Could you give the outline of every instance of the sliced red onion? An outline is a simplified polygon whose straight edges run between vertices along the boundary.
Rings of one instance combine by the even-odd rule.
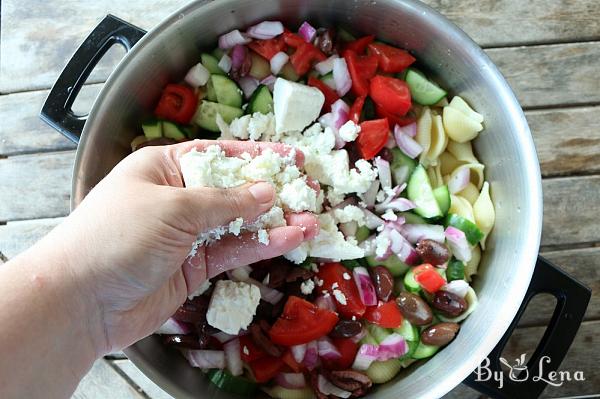
[[[399,358],[408,352],[408,346],[404,338],[400,334],[396,333],[392,333],[392,334],[386,337],[380,344],[378,350],[378,360],[383,361],[395,358]]]
[[[218,67],[226,73],[229,73],[232,67],[232,59],[226,54],[224,54],[221,58],[218,64]]]
[[[412,246],[401,234],[395,234],[396,230],[393,230],[389,232],[392,243],[391,247],[393,252],[397,255],[400,260],[405,263],[411,265],[415,264],[419,262],[419,257],[416,251]]]
[[[405,243],[405,239],[400,233],[397,229],[390,229],[387,233],[389,238],[390,238],[391,243],[390,248],[393,253],[397,253],[401,252],[403,248],[406,244]]]
[[[207,369],[211,368],[224,369],[226,364],[225,359],[225,352],[216,350],[187,350],[182,352],[192,367],[204,368]]]
[[[241,375],[243,372],[243,366],[240,353],[240,342],[238,338],[236,338],[224,344],[223,348],[225,353],[226,366],[232,375],[237,376]]]
[[[377,360],[378,358],[379,349],[377,345],[368,344],[364,344],[360,346],[351,369],[359,370],[363,371],[368,369],[372,363],[372,362]]]
[[[274,86],[274,85],[277,78],[276,77],[272,75],[268,75],[268,76],[261,80],[260,83],[261,84],[267,86],[272,93]]]
[[[306,387],[306,381],[304,375],[301,373],[280,373],[275,376],[275,380],[276,384],[284,388],[291,389],[300,389]]]
[[[155,333],[158,334],[165,334],[170,335],[174,334],[181,335],[189,334],[191,331],[191,327],[185,323],[177,320],[173,318],[169,318]]]
[[[331,295],[321,295],[315,299],[315,305],[319,308],[334,311],[336,310],[336,308],[332,298]]]
[[[328,337],[321,337],[317,342],[318,352],[319,356],[327,360],[332,360],[339,359],[342,355]]]
[[[375,203],[377,194],[379,190],[380,184],[378,180],[374,180],[369,188],[362,196],[363,201],[366,203],[367,207],[372,207]]]
[[[344,390],[336,386],[326,379],[323,375],[319,374],[317,383],[318,389],[322,394],[326,395],[332,395],[335,397],[343,398],[345,399],[350,397],[352,393]]]
[[[455,170],[451,175],[448,181],[448,189],[451,194],[457,193],[461,191],[469,184],[470,180],[470,168],[466,167],[460,167]]]
[[[453,254],[457,259],[467,263],[471,259],[472,253],[471,249],[467,240],[464,232],[454,227],[450,226],[446,228],[445,233],[446,240]]]
[[[409,242],[414,244],[423,239],[428,239],[443,243],[445,240],[444,227],[440,225],[420,224],[406,224],[402,226],[401,232],[404,236]]]
[[[358,229],[358,223],[355,221],[352,221],[344,223],[340,223],[339,228],[339,230],[343,233],[345,237],[355,236]]]
[[[348,120],[349,107],[344,100],[338,98],[331,106],[331,112],[333,115],[333,126],[338,129],[345,124]]]
[[[296,362],[301,363],[303,360],[305,356],[307,349],[307,344],[302,344],[298,345],[295,345],[291,346],[291,351],[293,356],[296,361]]]
[[[277,75],[288,61],[289,57],[287,53],[281,51],[277,53],[271,58],[270,63],[271,71],[273,75]]]
[[[237,336],[226,333],[222,331],[220,331],[218,332],[210,335],[219,341],[221,343],[225,343],[230,341],[236,338]]]
[[[396,129],[398,125],[395,126],[394,136],[397,144],[401,151],[409,157],[413,159],[417,157],[423,150],[422,146],[411,137],[403,133],[400,129]]]
[[[442,287],[442,290],[450,292],[462,298],[464,298],[465,297],[467,293],[469,288],[469,284],[466,281],[462,280],[453,280],[446,284]]]
[[[248,55],[248,51],[246,47],[242,45],[237,45],[232,48],[231,55],[232,62],[231,71],[239,72],[237,76],[245,75],[245,71],[242,71],[242,67],[245,62],[246,58]]]
[[[379,212],[384,212],[389,209],[396,211],[403,212],[416,208],[416,204],[409,200],[405,198],[397,198],[384,204],[377,204],[374,209]]]
[[[318,345],[316,340],[308,343],[307,348],[302,364],[309,370],[313,370],[317,366],[319,362],[318,353]]]
[[[334,54],[325,60],[318,63],[314,66],[315,70],[321,75],[323,75],[327,74],[333,70],[333,64],[335,59],[339,58],[338,55]]]
[[[329,112],[321,116],[318,120],[321,125],[325,127],[329,127],[333,131],[335,138],[335,148],[338,149],[342,148],[346,144],[339,134],[338,128],[335,127],[336,123],[333,112]],[[337,110],[337,118],[339,119],[344,117],[343,110],[339,109],[341,110]],[[347,113],[346,116],[347,118]]]
[[[246,33],[249,37],[262,40],[271,39],[280,34],[284,32],[284,27],[282,23],[278,21],[264,21],[247,29]]]
[[[187,73],[184,79],[186,83],[195,88],[205,85],[210,77],[210,72],[201,64],[203,63],[198,63],[191,68]]]
[[[249,43],[251,40],[250,38],[236,29],[230,32],[219,37],[218,42],[219,48],[224,49],[228,49],[232,48],[236,45],[245,44]]]
[[[350,197],[346,198],[340,203],[336,205],[331,208],[332,210],[337,209],[342,209],[349,205],[357,205],[358,201],[353,197]]]
[[[259,289],[261,293],[261,298],[267,302],[274,304],[278,303],[282,299],[284,295],[283,293],[279,291],[269,287],[256,280],[249,278],[246,282],[256,285]]]
[[[387,187],[391,188],[392,184],[390,165],[388,161],[378,156],[374,160],[375,165],[377,168],[380,183],[383,188]]]
[[[381,212],[385,211],[387,208],[388,204],[389,204],[399,196],[405,188],[407,183],[403,183],[403,184],[395,186],[390,190],[385,191],[387,196],[386,197],[384,201],[380,203],[375,206],[376,211]]]
[[[243,92],[246,99],[249,99],[252,95],[258,86],[259,84],[258,80],[256,78],[249,76],[244,76],[238,80],[238,84],[239,84]]]
[[[346,61],[342,58],[338,58],[333,61],[333,76],[336,86],[336,90],[339,95],[343,96],[348,93],[352,85],[352,81],[348,71]]]
[[[363,209],[363,212],[365,216],[365,223],[366,227],[370,229],[374,229],[380,226],[384,225],[384,220],[372,212],[367,209]]]
[[[313,27],[306,21],[304,21],[301,25],[299,29],[298,33],[307,43],[311,43],[315,37],[317,32],[317,30]]]
[[[410,137],[414,138],[416,136],[417,130],[417,126],[416,122],[413,122],[413,123],[403,126],[396,125],[394,129],[394,132],[399,131]]]
[[[357,286],[361,300],[366,306],[373,306],[377,305],[377,298],[376,294],[375,289],[370,276],[366,268],[362,267],[355,267],[353,270],[353,274],[354,280]]]

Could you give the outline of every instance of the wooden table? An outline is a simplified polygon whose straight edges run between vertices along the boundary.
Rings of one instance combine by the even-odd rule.
[[[600,359],[600,223],[600,24],[600,6],[596,0],[455,0],[427,0],[430,4],[459,25],[481,45],[503,72],[522,104],[533,133],[542,169],[545,208],[541,253],[591,287],[594,292],[584,322],[568,355],[561,365],[562,370],[583,370],[587,381],[566,383],[561,387],[548,387],[543,397],[560,397],[600,393],[600,374],[597,367]],[[10,258],[30,245],[68,214],[71,180],[75,146],[39,120],[38,113],[49,89],[73,52],[95,25],[110,12],[147,30],[187,1],[183,0],[127,1],[4,0],[1,4],[0,122],[0,251]],[[166,398],[170,397],[146,378],[120,353],[98,360],[75,394],[75,398]],[[553,308],[546,296],[535,298],[536,310],[527,312],[509,345],[510,359],[523,352],[532,353]],[[77,109],[86,110],[120,55],[116,50],[90,76]],[[447,397],[480,398],[480,394],[460,385]]]

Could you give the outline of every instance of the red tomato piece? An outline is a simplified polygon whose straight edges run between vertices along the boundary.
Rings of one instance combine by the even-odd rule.
[[[352,92],[357,96],[367,95],[369,92],[369,81],[376,73],[378,60],[375,56],[358,56],[353,50],[346,50],[343,55],[352,81]]]
[[[349,115],[349,119],[353,121],[356,125],[359,123],[362,111],[366,98],[367,97],[363,95],[356,98],[353,104],[350,108]]]
[[[197,108],[198,100],[193,90],[188,86],[177,84],[168,84],[163,91],[160,99],[154,111],[154,112],[157,117],[166,119],[183,124],[189,124]]]
[[[276,53],[286,50],[287,46],[283,39],[280,37],[275,37],[275,38],[264,40],[255,40],[249,43],[248,46],[249,48],[269,61]]]
[[[292,354],[291,350],[286,351],[281,358],[284,363],[294,372],[296,373],[301,372],[302,366],[302,365],[297,362],[296,361]]]
[[[351,50],[357,53],[357,54],[361,54],[364,53],[368,45],[374,41],[375,37],[375,35],[368,35],[350,42],[346,43],[345,47],[343,47],[347,50]]]
[[[284,42],[288,45],[292,47],[296,48],[307,42],[303,39],[303,38],[296,34],[286,29],[282,35]]]
[[[352,338],[336,338],[331,340],[335,346],[341,354],[340,358],[332,360],[321,359],[322,363],[324,364],[327,369],[338,370],[344,370],[349,369],[352,365],[359,347],[357,343],[353,342]]]
[[[273,378],[284,368],[285,364],[282,359],[276,357],[270,356],[266,356],[248,363],[258,384],[267,382]]]
[[[370,43],[368,45],[369,53],[376,55],[378,59],[380,70],[387,73],[396,73],[402,71],[415,62],[416,59],[409,53],[405,50],[401,49],[381,43]]]
[[[249,363],[255,360],[266,356],[266,353],[259,347],[255,344],[250,335],[244,335],[239,338],[240,342],[240,353],[241,357],[244,362]]]
[[[321,265],[319,268],[318,276],[323,282],[321,289],[326,290],[333,296],[337,311],[342,315],[348,318],[353,316],[360,317],[364,314],[366,307],[362,301],[356,285],[353,279],[348,280],[343,277],[345,273],[351,276],[352,272],[340,263],[335,262]],[[345,299],[345,303],[341,303],[334,295],[334,290],[339,290]]]
[[[338,321],[338,316],[332,311],[318,308],[313,304],[305,300],[295,296],[290,296],[286,303],[282,314],[274,324],[269,332],[269,336],[274,343],[281,345],[289,346],[307,343],[311,341],[319,338],[329,333]]]
[[[382,118],[388,118],[389,124],[393,126],[397,125],[401,126],[405,126],[410,124],[416,122],[416,117],[413,112],[409,112],[403,116],[396,115],[391,113],[387,111],[375,103],[375,111],[378,116]]]
[[[339,96],[336,91],[319,79],[312,76],[310,76],[307,83],[310,86],[318,88],[324,95],[325,97],[324,107],[326,112],[329,112],[333,103],[339,99]]]
[[[296,73],[301,76],[306,74],[311,69],[313,61],[322,61],[327,58],[322,52],[313,45],[306,42],[302,39],[302,44],[298,45],[295,51],[290,57],[289,59]]]
[[[410,91],[406,82],[399,79],[377,75],[371,79],[369,93],[374,102],[386,111],[395,115],[402,116],[408,112],[412,104]]]
[[[434,293],[441,289],[441,287],[445,285],[446,281],[436,270],[432,265],[428,264],[424,264],[414,268],[413,272],[415,280],[424,290],[430,293]]]
[[[356,141],[359,151],[363,159],[369,160],[376,156],[385,145],[389,137],[390,130],[388,120],[384,118],[373,120],[365,121],[360,124],[360,132]]]
[[[398,328],[402,323],[403,317],[395,301],[395,297],[386,302],[379,301],[377,305],[368,307],[365,313],[364,318],[370,322],[385,328]]]

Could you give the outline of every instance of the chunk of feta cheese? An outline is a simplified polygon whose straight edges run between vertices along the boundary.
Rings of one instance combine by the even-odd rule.
[[[317,207],[317,194],[315,190],[308,186],[304,178],[298,178],[289,183],[284,184],[279,196],[284,207],[294,212],[300,212],[304,210],[315,212]]]
[[[278,77],[274,84],[273,99],[275,119],[275,128],[276,132],[302,131],[307,126],[318,118],[325,99],[323,93],[318,89],[305,85],[289,81]]]
[[[389,248],[391,244],[390,238],[383,234],[378,234],[375,240],[375,255],[378,257],[384,257]]]
[[[354,122],[350,120],[340,127],[338,132],[340,137],[346,142],[351,142],[355,140],[360,132],[360,126],[354,123]]]
[[[211,284],[210,280],[207,279],[193,292],[188,296],[189,299],[193,299],[193,298],[201,295],[205,292],[210,288]]]
[[[390,221],[394,221],[398,220],[398,216],[394,213],[392,209],[387,209],[383,215],[380,216],[385,220]]]
[[[334,209],[334,215],[338,222],[339,223],[346,223],[354,221],[360,226],[365,225],[365,218],[363,210],[358,207],[354,205],[347,205],[341,209]]]
[[[260,291],[258,287],[254,285],[242,282],[236,282],[228,280],[219,280],[216,284],[211,298],[206,317],[208,324],[226,333],[234,335],[239,334],[240,330],[248,327],[256,313],[256,309],[260,300]]]
[[[347,303],[347,299],[346,297],[341,290],[337,289],[334,289],[333,291],[333,295],[336,300],[342,305],[346,305]]]
[[[306,295],[310,295],[314,289],[315,288],[315,284],[314,281],[309,279],[310,280],[305,280],[305,281],[301,283],[301,290],[302,294]]]
[[[243,218],[239,217],[233,221],[229,223],[229,227],[228,228],[230,233],[236,236],[238,236],[240,233],[241,228],[243,224]]]
[[[268,245],[270,241],[269,240],[269,236],[268,232],[264,229],[259,229],[258,232],[258,239],[259,243],[266,245]]]

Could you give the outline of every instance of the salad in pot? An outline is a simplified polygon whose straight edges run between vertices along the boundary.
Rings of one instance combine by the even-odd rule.
[[[280,142],[290,146],[286,154],[265,150],[228,157],[217,142],[200,153],[194,150],[181,156],[180,163],[186,186],[235,187],[248,182],[265,181],[273,185],[278,195],[274,207],[256,220],[239,219],[200,235],[191,253],[228,235],[250,233],[266,246],[269,242],[268,228],[285,225],[295,213],[314,212],[319,223],[317,236],[284,256],[241,267],[214,277],[202,285],[157,332],[166,344],[181,352],[193,367],[201,368],[215,386],[234,393],[252,395],[260,389],[275,398],[358,397],[366,395],[374,385],[387,382],[413,362],[431,357],[459,333],[461,321],[476,309],[477,296],[470,284],[496,216],[482,165],[473,153],[471,142],[483,129],[483,118],[459,96],[449,98],[447,92],[415,67],[415,58],[407,51],[379,41],[372,35],[357,37],[342,29],[315,28],[305,21],[295,33],[277,21],[264,21],[243,31],[235,30],[219,37],[218,48],[203,54],[181,82],[166,85],[151,120],[142,123],[144,135],[134,138],[131,149],[199,138]]]

